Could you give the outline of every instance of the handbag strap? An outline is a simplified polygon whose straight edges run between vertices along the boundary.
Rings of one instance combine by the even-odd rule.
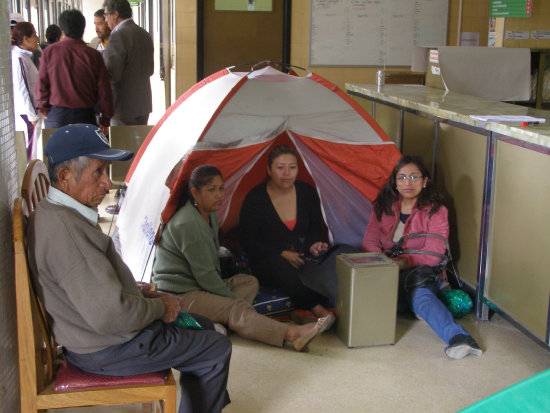
[[[430,255],[438,257],[441,259],[440,263],[434,267],[441,271],[445,268],[450,261],[450,250],[448,240],[442,236],[438,234],[430,233],[413,233],[402,236],[400,239],[392,248],[389,252],[394,257],[401,255],[407,254]],[[445,254],[438,253],[430,251],[426,251],[413,249],[403,250],[402,248],[403,244],[406,240],[416,238],[423,237],[427,237],[429,236],[434,237],[440,239],[445,244],[446,250]]]

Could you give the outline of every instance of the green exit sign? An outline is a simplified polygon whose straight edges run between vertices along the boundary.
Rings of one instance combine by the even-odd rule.
[[[531,17],[532,0],[491,0],[490,7],[490,17]]]

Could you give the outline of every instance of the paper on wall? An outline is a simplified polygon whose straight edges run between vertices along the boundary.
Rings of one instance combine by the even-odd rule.
[[[528,40],[529,38],[529,31],[506,31],[505,34],[505,39],[514,40]]]
[[[550,39],[550,30],[535,30],[531,32],[531,38],[535,40],[545,40]]]

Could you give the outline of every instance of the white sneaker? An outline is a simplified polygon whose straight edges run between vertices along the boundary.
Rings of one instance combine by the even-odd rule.
[[[483,352],[475,341],[471,336],[463,334],[458,334],[451,338],[449,342],[449,346],[445,349],[445,353],[447,357],[454,359],[461,359],[469,355],[481,356]]]

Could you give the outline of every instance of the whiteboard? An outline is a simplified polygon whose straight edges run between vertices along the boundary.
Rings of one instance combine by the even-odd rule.
[[[447,39],[448,0],[310,0],[310,41],[309,66],[410,66],[412,61],[412,53],[415,46],[445,46]]]

